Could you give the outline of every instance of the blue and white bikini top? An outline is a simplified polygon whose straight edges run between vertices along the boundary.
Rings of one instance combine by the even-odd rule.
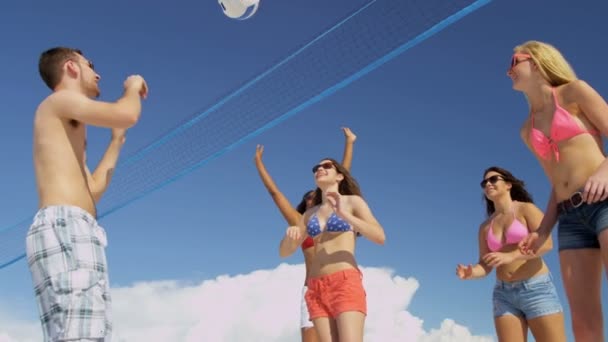
[[[330,215],[328,219],[324,230],[321,230],[320,224],[316,212],[311,216],[306,226],[308,235],[314,238],[318,235],[323,232],[344,232],[349,231],[352,229],[349,223],[337,216],[334,212]]]

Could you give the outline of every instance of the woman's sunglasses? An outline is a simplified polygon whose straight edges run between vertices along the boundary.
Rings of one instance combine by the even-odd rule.
[[[511,64],[510,69],[511,69],[520,63],[531,59],[531,55],[523,53],[514,53],[511,59]]]
[[[312,168],[313,174],[316,173],[319,168],[322,167],[327,170],[328,170],[334,167],[333,163],[328,161],[329,162],[326,162],[316,165]]]
[[[503,180],[505,179],[498,175],[494,175],[490,177],[481,181],[480,184],[480,185],[482,189],[485,188],[486,184],[489,182],[493,185],[497,183],[499,180]]]

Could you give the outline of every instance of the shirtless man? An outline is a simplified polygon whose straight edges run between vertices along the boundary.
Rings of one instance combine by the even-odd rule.
[[[130,76],[124,83],[124,95],[114,103],[94,100],[100,93],[98,86],[99,76],[93,69],[93,65],[79,50],[65,47],[56,47],[42,53],[39,62],[39,71],[43,81],[53,91],[37,108],[34,121],[34,162],[40,206],[26,237],[26,251],[29,268],[31,272],[45,341],[110,341],[112,328],[110,292],[105,252],[107,242],[104,229],[97,224],[96,204],[107,188],[125,138],[125,131],[139,120],[141,109],[141,99],[147,96],[147,85],[141,76]],[[84,125],[91,125],[112,128],[112,137],[109,145],[96,170],[92,174],[85,164],[86,131]]]

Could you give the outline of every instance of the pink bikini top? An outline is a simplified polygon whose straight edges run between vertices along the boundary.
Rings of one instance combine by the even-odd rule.
[[[531,123],[530,140],[533,148],[544,160],[548,159],[551,151],[555,154],[555,161],[559,161],[559,150],[557,145],[560,141],[571,138],[580,134],[588,133],[594,135],[599,135],[599,131],[587,131],[581,128],[573,118],[571,114],[559,105],[554,87],[552,89],[553,96],[556,108],[552,120],[549,137],[545,136],[543,132],[534,128],[534,116],[531,117]]]
[[[493,232],[493,227],[494,219],[491,221],[486,238],[489,249],[493,252],[499,251],[504,245],[519,243],[523,238],[527,236],[529,232],[527,227],[524,225],[516,218],[514,209],[512,207],[513,220],[511,224],[503,233],[505,240],[504,244],[502,243],[501,239],[497,238]]]

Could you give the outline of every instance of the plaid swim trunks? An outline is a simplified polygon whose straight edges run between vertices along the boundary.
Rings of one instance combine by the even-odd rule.
[[[43,330],[44,342],[72,340],[110,341],[112,328],[111,315],[111,301],[105,249],[107,242],[104,229],[98,225],[96,219],[83,209],[71,206],[51,206],[39,209],[26,236],[26,253]]]

